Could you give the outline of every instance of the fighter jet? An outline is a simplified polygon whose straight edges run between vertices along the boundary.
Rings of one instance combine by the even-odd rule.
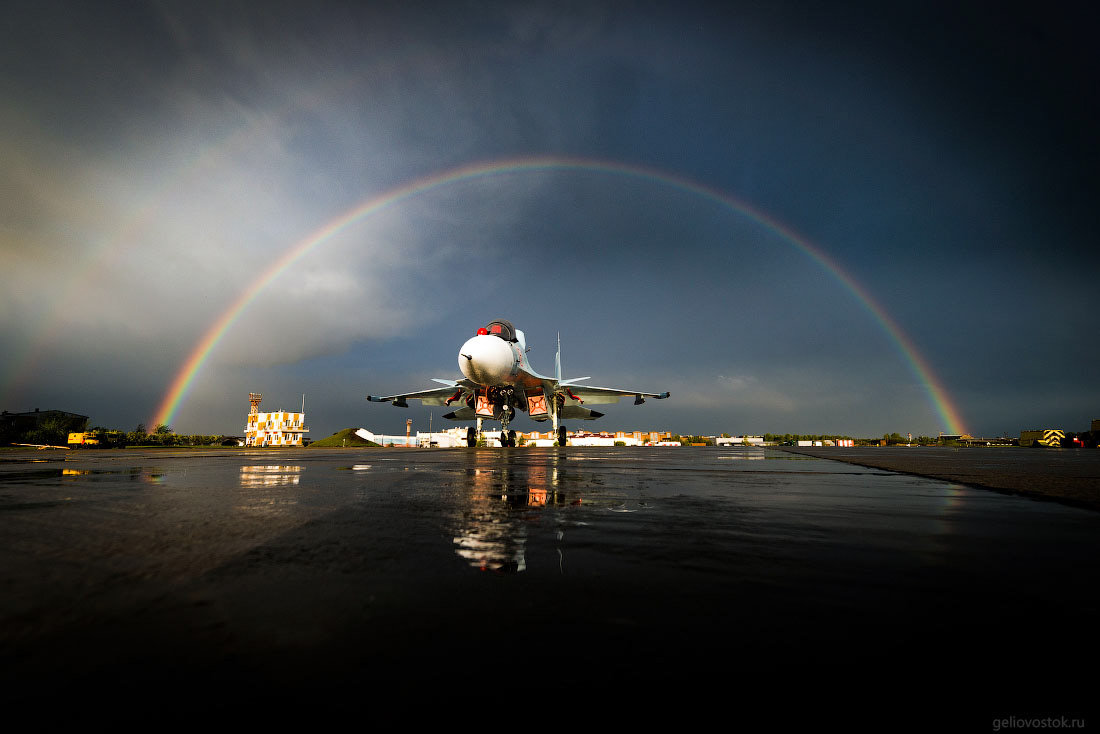
[[[591,377],[561,379],[560,336],[553,377],[541,375],[532,368],[528,360],[524,334],[506,320],[493,320],[463,344],[458,355],[458,362],[464,380],[432,379],[445,387],[385,396],[368,395],[367,400],[407,408],[409,399],[421,400],[423,405],[458,406],[443,418],[454,420],[477,420],[477,427],[468,428],[467,444],[474,447],[481,433],[483,421],[487,419],[502,422],[501,440],[502,446],[516,446],[516,432],[507,428],[518,411],[526,412],[535,421],[552,420],[559,447],[566,445],[566,429],[559,421],[567,419],[594,420],[604,415],[584,405],[616,403],[622,397],[634,396],[634,405],[642,404],[647,397],[658,399],[669,398],[670,392],[657,393],[582,385],[576,384]]]

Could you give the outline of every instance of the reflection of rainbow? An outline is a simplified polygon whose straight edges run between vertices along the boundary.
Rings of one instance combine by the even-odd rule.
[[[230,327],[256,296],[292,264],[343,229],[389,206],[435,188],[472,179],[502,174],[532,171],[573,170],[614,174],[652,181],[701,196],[746,216],[779,235],[810,257],[842,283],[867,310],[889,336],[927,392],[948,433],[963,433],[962,421],[945,391],[911,341],[869,293],[827,255],[791,229],[744,203],[724,193],[673,174],[622,163],[555,156],[516,158],[476,163],[435,173],[374,197],[345,213],[288,249],[249,286],[209,328],[173,380],[150,425],[170,424],[198,371]]]

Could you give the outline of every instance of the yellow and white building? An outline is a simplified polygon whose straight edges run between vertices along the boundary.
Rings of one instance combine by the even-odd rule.
[[[305,421],[304,412],[290,412],[281,410],[273,412],[258,412],[261,394],[250,393],[251,406],[245,429],[245,446],[303,446],[304,433],[309,431]]]

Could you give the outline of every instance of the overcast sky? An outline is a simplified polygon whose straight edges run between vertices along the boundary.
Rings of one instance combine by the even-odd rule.
[[[431,410],[365,403],[364,395],[429,388],[431,377],[457,378],[457,349],[481,324],[504,317],[526,332],[534,367],[550,373],[559,331],[565,376],[592,376],[591,384],[672,393],[671,400],[607,406],[603,420],[567,427],[710,433],[823,432],[865,436],[949,432],[941,405],[895,339],[906,338],[970,433],[988,436],[1044,426],[1083,431],[1100,412],[1097,62],[1093,19],[1056,3],[1023,13],[1002,4],[689,3],[47,2],[8,3],[0,35],[0,407],[7,410],[61,409],[90,415],[93,424],[129,429],[150,420],[203,335],[278,258],[361,204],[464,166],[542,156],[592,162],[582,166],[501,171],[433,186],[360,219],[314,246],[253,299],[204,361],[171,423],[180,433],[242,433],[250,390],[264,393],[264,410],[306,408],[314,439],[350,426],[403,433],[406,416],[425,431]],[[858,296],[798,242],[836,264],[898,327],[893,335]]]

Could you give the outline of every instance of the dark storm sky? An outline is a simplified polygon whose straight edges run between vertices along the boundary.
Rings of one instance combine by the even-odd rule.
[[[0,266],[0,338],[4,347],[0,402],[6,410],[59,408],[89,414],[93,423],[124,428],[149,420],[203,334],[279,256],[364,201],[466,164],[554,155],[648,169],[657,177],[622,176],[600,168],[502,172],[431,188],[348,226],[297,261],[249,304],[204,361],[171,423],[180,432],[241,432],[249,390],[264,392],[264,408],[297,408],[304,392],[314,438],[348,426],[427,429],[428,409],[365,405],[363,395],[428,387],[428,377],[457,377],[457,348],[480,324],[504,316],[526,332],[535,368],[552,371],[555,334],[561,332],[566,376],[593,375],[592,384],[673,392],[669,401],[613,405],[593,428],[657,428],[683,432],[829,432],[867,435],[946,432],[945,403],[975,435],[1038,427],[1085,429],[1100,413],[1097,287],[1097,71],[1091,39],[1094,18],[1069,5],[1015,10],[991,4],[708,3],[10,3],[0,42]],[[892,319],[943,388],[940,404],[888,332],[842,282],[776,229],[671,180],[719,192],[780,224],[836,264]]]

